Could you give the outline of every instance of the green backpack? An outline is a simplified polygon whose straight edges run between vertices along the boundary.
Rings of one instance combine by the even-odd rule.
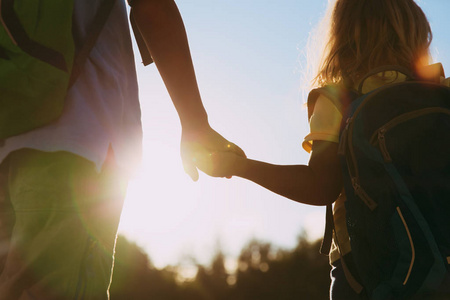
[[[72,32],[74,0],[57,1],[53,0],[1,0],[0,5],[0,132],[0,139],[20,134],[44,125],[58,118],[62,112],[67,92],[76,79],[106,21],[113,6],[115,0],[104,0],[99,9],[90,28],[89,33],[79,50],[75,50],[76,48]]]

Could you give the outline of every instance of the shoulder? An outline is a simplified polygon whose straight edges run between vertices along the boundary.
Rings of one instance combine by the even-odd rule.
[[[308,152],[312,151],[313,141],[325,141],[334,143],[338,143],[339,139],[339,134],[342,117],[342,108],[341,97],[335,89],[331,89],[328,87],[324,87],[311,91],[308,100],[308,107],[310,132],[304,139],[302,146]]]
[[[313,113],[318,102],[324,102],[327,98],[331,104],[341,113],[347,106],[351,101],[353,97],[353,92],[341,85],[334,84],[330,84],[319,88],[314,89],[309,93],[307,101],[308,113],[308,119],[309,121]]]

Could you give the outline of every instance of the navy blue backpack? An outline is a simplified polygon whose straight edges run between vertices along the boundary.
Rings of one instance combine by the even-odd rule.
[[[393,70],[408,75],[405,82],[388,84],[363,95],[362,91],[363,79],[358,92],[336,91],[336,86],[329,86],[314,91],[326,94],[343,112],[343,123],[340,136],[339,154],[341,155],[346,201],[346,218],[352,251],[351,262],[343,262],[348,282],[357,292],[366,294],[370,299],[380,300],[389,299],[412,299],[415,295],[433,293],[448,275],[450,268],[450,88],[433,81],[416,80],[407,70],[390,66],[372,71],[365,79],[382,71]],[[329,232],[325,237],[322,252],[328,252],[331,236]],[[329,206],[327,216],[327,232],[333,229]],[[350,99],[348,107],[342,99]]]

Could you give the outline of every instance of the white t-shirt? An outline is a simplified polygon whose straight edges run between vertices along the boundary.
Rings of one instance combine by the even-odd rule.
[[[23,148],[30,148],[48,152],[61,151],[67,151],[81,156],[95,163],[99,171],[105,160],[110,144],[114,152],[117,163],[126,171],[132,171],[140,160],[142,148],[142,132],[137,80],[126,6],[123,0],[118,0],[115,5],[86,62],[85,66],[77,80],[68,93],[63,113],[58,120],[45,126],[26,133],[6,139],[4,145],[0,147],[0,162],[11,152]],[[88,25],[93,18],[101,0],[75,0],[74,17],[77,31],[79,36],[83,37],[88,29]]]

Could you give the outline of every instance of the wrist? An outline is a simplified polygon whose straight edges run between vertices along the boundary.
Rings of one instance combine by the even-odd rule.
[[[240,156],[236,156],[235,162],[234,163],[232,175],[244,178],[246,178],[246,174],[249,167],[249,164],[250,160],[245,157]]]
[[[180,121],[182,128],[183,131],[187,133],[194,132],[201,132],[210,129],[210,127],[207,114],[205,112],[195,116],[190,116],[190,117],[185,119],[185,118],[180,117]]]

